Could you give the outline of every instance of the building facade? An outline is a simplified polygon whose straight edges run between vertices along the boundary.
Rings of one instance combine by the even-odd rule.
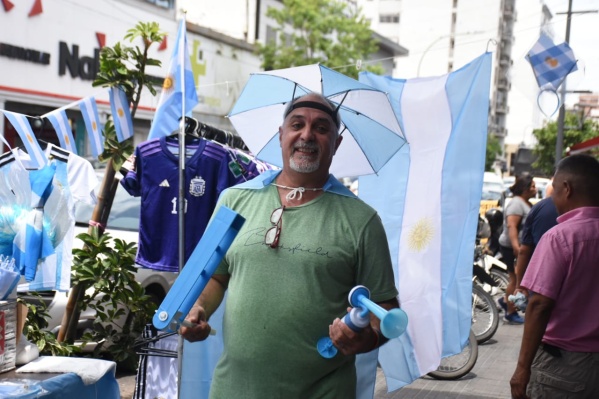
[[[160,80],[167,74],[177,34],[178,22],[186,11],[188,43],[199,102],[193,111],[194,116],[202,122],[224,130],[233,130],[232,126],[226,117],[251,74],[260,70],[260,61],[254,51],[255,42],[267,40],[273,33],[277,23],[266,16],[268,7],[281,7],[283,2],[276,0],[223,0],[216,2],[204,0],[101,0],[90,2],[83,0],[56,0],[35,3],[41,5],[33,11],[31,5],[16,1],[12,7],[6,3],[0,10],[0,63],[3,72],[0,76],[0,108],[34,117],[29,121],[37,138],[58,144],[57,138],[50,123],[36,117],[65,106],[74,134],[78,153],[86,156],[90,155],[84,124],[77,105],[69,106],[84,98],[93,96],[97,99],[101,120],[110,113],[107,90],[91,87],[98,71],[100,49],[104,46],[114,46],[118,41],[128,46],[141,46],[141,42],[131,43],[123,37],[139,22],[156,22],[167,35],[165,42],[150,48],[149,57],[161,60],[161,67],[150,67],[146,72]],[[135,145],[146,140],[152,118],[159,100],[160,86],[157,95],[153,96],[145,89],[134,119]],[[395,66],[394,58],[407,54],[407,49],[383,36],[376,34],[380,50],[372,57],[387,60],[380,62],[389,74]],[[11,146],[19,145],[18,135],[4,117],[0,117],[0,131]],[[355,0],[346,0],[347,4],[355,9]]]
[[[489,116],[489,131],[496,135],[504,145],[511,143],[533,145],[532,129],[541,127],[546,117],[540,112],[537,104],[538,88],[532,69],[524,57],[543,31],[553,36],[551,25],[551,13],[542,0],[519,1],[505,0],[359,0],[359,4],[374,30],[381,34],[400,41],[410,52],[408,56],[397,59],[393,76],[397,78],[409,78],[441,75],[458,69],[486,51],[493,51],[494,57]]]
[[[196,25],[211,29],[252,44],[257,42],[264,43],[277,39],[278,22],[267,16],[267,11],[270,7],[275,8],[282,8],[284,3],[280,0],[221,0],[217,2],[210,0],[179,0],[181,7],[186,10],[188,20]],[[398,41],[393,39],[381,32],[375,30],[373,35],[378,44],[378,51],[370,56],[368,61],[375,61],[382,66],[386,74],[391,75],[396,65],[396,60],[407,55],[409,50]],[[337,0],[345,3],[348,10],[354,11],[358,9],[358,0]],[[326,65],[334,69],[338,65]]]
[[[11,111],[35,117],[69,105],[85,97],[96,96],[101,119],[110,112],[107,90],[91,86],[98,71],[100,49],[104,46],[113,46],[119,41],[124,45],[142,47],[140,41],[131,43],[123,37],[139,22],[157,22],[161,30],[167,33],[167,40],[160,46],[156,44],[150,48],[149,57],[161,60],[162,67],[150,67],[146,72],[159,80],[167,74],[177,35],[178,19],[174,1],[148,0],[101,0],[90,2],[83,0],[56,0],[43,2],[43,9],[32,10],[29,3],[15,2],[13,7],[0,7],[0,65],[3,72],[0,76],[0,109]],[[253,46],[242,40],[232,38],[212,30],[188,24],[187,36],[199,101],[193,112],[195,117],[203,122],[222,129],[231,130],[231,125],[224,116],[228,113],[250,74],[259,70],[259,61],[253,51]],[[160,87],[156,87],[159,93],[155,96],[144,89],[134,123],[136,144],[146,140],[153,115],[159,99]],[[77,105],[66,109],[73,130],[79,155],[90,155],[83,121]],[[42,119],[29,119],[37,138],[58,144],[57,138],[50,124]],[[11,147],[19,144],[18,135],[4,117],[0,117],[0,130]]]

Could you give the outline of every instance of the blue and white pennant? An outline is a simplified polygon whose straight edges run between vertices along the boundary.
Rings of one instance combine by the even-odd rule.
[[[526,56],[533,69],[539,87],[543,90],[557,90],[567,75],[572,72],[577,70],[577,61],[572,50],[566,41],[556,46],[550,37],[542,33],[538,40],[529,51]]]

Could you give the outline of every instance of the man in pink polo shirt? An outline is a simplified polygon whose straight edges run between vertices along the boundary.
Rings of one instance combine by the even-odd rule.
[[[510,383],[513,398],[560,398],[565,397],[588,398],[599,398],[599,286],[599,160],[587,155],[574,155],[561,160],[553,179],[553,199],[559,215],[558,224],[543,235],[534,253],[521,285],[532,293],[527,309],[521,347],[516,369]]]

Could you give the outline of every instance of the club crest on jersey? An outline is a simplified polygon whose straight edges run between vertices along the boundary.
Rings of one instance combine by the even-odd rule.
[[[206,184],[205,180],[201,177],[197,176],[192,179],[191,178],[190,187],[190,194],[194,196],[203,196],[205,192]]]

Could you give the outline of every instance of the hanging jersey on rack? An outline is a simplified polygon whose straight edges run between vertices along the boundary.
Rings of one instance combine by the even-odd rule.
[[[178,239],[179,160],[172,150],[177,142],[175,137],[161,137],[140,144],[135,151],[135,167],[127,173],[121,184],[132,196],[141,196],[141,204],[138,249],[136,261],[139,265],[156,270],[175,272],[179,271],[178,251],[179,246]],[[203,139],[191,139],[188,136],[186,144],[185,178],[186,213],[185,218],[185,262],[189,258],[203,234],[206,228],[220,194],[223,190],[238,183],[245,181],[258,174],[254,165],[250,163],[240,168],[239,161],[233,160],[227,150],[219,144]]]
[[[42,246],[40,259],[33,268],[29,265],[22,271],[28,282],[18,286],[18,291],[41,291],[48,290],[69,291],[75,218],[74,214],[76,202],[84,202],[93,205],[96,201],[94,189],[98,181],[91,165],[87,160],[53,145],[48,143],[45,153],[50,163],[41,169],[32,169],[30,157],[21,150],[15,149],[0,156],[0,194],[2,198],[0,217],[0,251],[4,254],[20,252],[24,255],[30,255],[28,248],[31,243],[26,232],[32,212],[36,212],[43,230]],[[33,205],[35,197],[32,191],[33,174],[38,174],[51,168],[51,186],[45,191],[44,200],[37,203],[37,207]]]

